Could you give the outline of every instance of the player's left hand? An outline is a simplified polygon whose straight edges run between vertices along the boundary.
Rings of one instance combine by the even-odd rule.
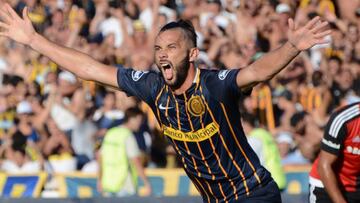
[[[302,51],[308,49],[317,44],[321,44],[328,43],[328,41],[324,39],[325,37],[331,33],[331,30],[327,28],[328,22],[326,21],[321,21],[319,15],[308,22],[305,26],[298,28],[295,25],[294,20],[290,18],[288,21],[289,29],[288,37],[288,41],[300,51]]]

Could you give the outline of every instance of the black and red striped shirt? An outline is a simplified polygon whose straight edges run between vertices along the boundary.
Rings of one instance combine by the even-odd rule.
[[[326,127],[323,139],[322,138],[321,149],[339,157],[334,167],[335,173],[338,177],[341,188],[348,192],[353,192],[357,191],[360,192],[360,102],[347,106],[332,114]],[[318,162],[318,158],[314,163],[310,175],[310,184],[319,187],[324,187],[317,170]]]

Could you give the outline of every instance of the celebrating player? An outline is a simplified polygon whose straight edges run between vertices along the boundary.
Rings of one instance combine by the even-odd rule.
[[[152,108],[164,133],[182,159],[184,169],[201,194],[204,202],[281,202],[279,190],[270,173],[261,165],[256,155],[248,144],[241,125],[237,102],[240,97],[250,92],[252,87],[259,83],[270,79],[284,68],[301,52],[317,44],[325,43],[324,37],[331,33],[326,28],[328,22],[322,22],[318,16],[302,27],[296,27],[292,19],[289,20],[289,39],[283,46],[267,54],[246,68],[220,71],[201,70],[195,66],[195,61],[199,53],[194,27],[188,22],[181,20],[169,23],[162,27],[155,39],[155,62],[161,73],[150,71],[137,71],[130,69],[109,67],[96,61],[87,55],[51,42],[35,32],[28,16],[27,7],[23,11],[21,19],[9,5],[0,5],[1,11],[0,34],[30,47],[49,58],[65,69],[86,80],[96,81],[103,84],[117,88],[144,101]]]

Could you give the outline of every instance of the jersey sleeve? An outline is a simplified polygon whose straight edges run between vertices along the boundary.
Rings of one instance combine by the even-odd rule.
[[[343,147],[343,144],[346,137],[346,126],[344,122],[340,122],[342,118],[342,116],[337,113],[334,113],[330,118],[325,128],[324,135],[321,144],[321,149],[332,154],[337,155],[340,153]]]
[[[218,99],[225,102],[227,101],[234,102],[231,100],[240,98],[240,97],[245,95],[240,89],[237,85],[236,81],[237,75],[242,70],[238,69],[229,69],[227,70],[213,71],[206,80],[207,86],[207,87],[217,99]],[[246,93],[246,96],[252,92],[250,91]]]
[[[130,68],[118,67],[117,78],[118,83],[118,87],[123,91],[129,96],[134,96],[148,103],[154,100],[154,96],[160,85],[161,81],[158,73],[151,71],[138,71]]]

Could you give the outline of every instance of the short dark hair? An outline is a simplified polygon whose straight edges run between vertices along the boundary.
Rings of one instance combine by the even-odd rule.
[[[131,107],[125,110],[124,122],[126,122],[131,118],[135,117],[139,115],[143,116],[145,114],[137,107]]]
[[[332,60],[337,61],[341,66],[343,62],[341,58],[335,55],[332,55],[329,59],[329,61]]]
[[[304,117],[308,114],[304,111],[300,111],[302,112],[298,112],[292,115],[292,117],[290,119],[290,124],[292,127],[296,127],[296,125],[300,122],[306,118]]]
[[[173,29],[179,28],[183,30],[187,39],[189,39],[192,43],[192,44],[195,48],[197,45],[197,37],[195,29],[192,23],[188,20],[184,20],[180,19],[181,20],[171,22],[166,24],[160,29],[159,34],[165,31]]]

